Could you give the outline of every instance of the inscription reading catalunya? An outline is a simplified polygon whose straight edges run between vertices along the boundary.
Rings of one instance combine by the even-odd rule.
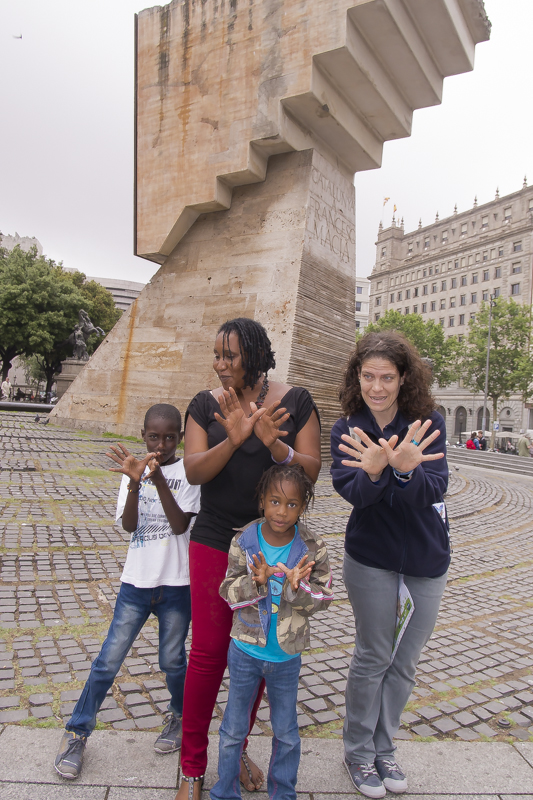
[[[311,192],[310,196],[308,222],[307,226],[310,234],[324,247],[328,249],[344,263],[353,263],[354,258],[355,230],[353,219],[355,211],[354,198],[353,194],[345,192],[315,167],[312,172],[312,179],[315,191]]]

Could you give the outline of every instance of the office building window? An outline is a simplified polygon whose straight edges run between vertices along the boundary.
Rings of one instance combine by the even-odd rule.
[[[483,281],[488,281],[489,279],[489,271],[488,269],[483,271]]]
[[[479,274],[475,273],[473,275],[472,273],[472,278],[471,283],[473,284],[477,284],[478,282],[478,275]]]
[[[356,289],[356,293],[358,294],[362,294],[363,292],[363,288],[361,286],[357,286]]]
[[[501,271],[501,266],[497,266],[499,267],[495,267],[494,274],[494,278],[501,278],[502,270]]]
[[[522,242],[520,241],[513,243],[513,252],[518,252],[522,251]]]
[[[405,299],[410,299],[411,294],[411,290],[410,289],[406,289],[405,294]]]
[[[397,293],[397,300],[398,302],[402,300],[402,293],[401,291]]]
[[[450,316],[448,326],[450,327],[454,327],[455,321],[455,320],[454,316]]]
[[[385,258],[386,256],[386,247],[383,247],[381,251],[381,258]]]
[[[470,315],[470,320],[471,320],[475,321],[476,317],[476,316],[475,312],[471,312]]]
[[[456,299],[455,297],[451,297],[450,300],[450,308],[454,308],[456,304]]]
[[[430,243],[430,238],[428,237],[427,236],[424,240],[424,248],[425,250],[429,249]]]
[[[498,249],[498,257],[503,257],[504,253],[504,249],[503,246],[500,246]]]
[[[392,303],[394,302],[395,294],[394,292],[390,294],[390,302]]]
[[[468,276],[464,275],[462,276],[461,277],[461,286],[466,286],[467,284],[467,277]]]
[[[376,306],[380,306],[381,304],[381,296],[379,296],[375,298],[375,304]]]
[[[460,305],[462,306],[466,305],[466,294],[465,296],[464,294],[460,296]]]
[[[484,262],[488,260],[488,251],[484,251],[483,254],[483,259],[482,259]]]
[[[422,294],[425,295],[429,294],[428,293],[428,285],[424,285],[423,288]]]
[[[405,315],[408,315],[409,313],[409,307],[405,307],[404,312]]]
[[[380,313],[375,313],[374,317],[375,321],[378,321],[380,318]]]
[[[471,303],[473,304],[477,303],[477,292],[475,292],[471,294]]]
[[[444,327],[445,322],[444,318],[440,318],[439,321],[440,326],[443,327]]]
[[[415,297],[415,298],[419,296],[419,288],[417,287],[415,287],[413,291],[413,297]]]
[[[443,230],[442,233],[442,242],[445,243],[447,242],[448,238],[448,230]]]
[[[413,251],[413,244],[412,242],[408,244],[408,255],[411,255]]]
[[[459,261],[457,258],[454,262],[454,267],[455,269],[459,268]]]
[[[431,304],[431,312],[436,311],[436,301],[432,301]]]
[[[459,325],[461,326],[465,324],[465,314],[461,314],[460,316],[459,314]]]
[[[467,224],[466,222],[461,224],[461,235],[463,236],[467,234],[468,228],[468,222]]]
[[[511,207],[508,207],[504,209],[504,220],[510,220],[512,215],[512,211]]]
[[[418,305],[414,305],[413,308],[413,312],[414,314],[418,314]]]
[[[358,320],[356,320],[355,325],[356,329],[359,329],[361,326],[361,322]]]
[[[429,267],[429,274],[430,276],[433,275],[433,267]]]
[[[442,280],[444,281],[441,281],[441,291],[446,291],[447,285],[446,280]]]
[[[521,273],[521,263],[519,262],[512,264],[512,274],[517,274]]]
[[[495,287],[493,291],[494,297],[499,297],[501,293],[500,287]]]
[[[489,220],[488,215],[484,215],[486,216],[482,216],[481,221],[481,226],[482,230],[484,230],[488,228],[489,224]]]
[[[489,292],[488,290],[484,290],[482,294],[482,298],[484,302],[487,302],[489,299]]]
[[[445,298],[441,298],[440,303],[440,309],[443,310],[446,308],[446,302]]]
[[[457,278],[452,278],[451,283],[451,288],[453,289],[457,288]]]
[[[356,312],[361,312],[362,307],[362,303],[360,301],[356,301]]]
[[[437,291],[437,285],[438,284],[434,283],[432,285],[432,293],[436,293]]]
[[[511,284],[511,294],[514,295],[519,295],[520,293],[520,283],[514,283],[516,284]]]
[[[423,303],[421,308],[422,312],[423,313],[427,313],[427,303]]]

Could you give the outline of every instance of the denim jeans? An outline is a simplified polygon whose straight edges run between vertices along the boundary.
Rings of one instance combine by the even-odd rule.
[[[113,618],[106,638],[99,654],[93,663],[87,681],[65,729],[88,737],[95,727],[97,714],[104,699],[133,643],[152,612],[159,620],[159,666],[166,676],[167,686],[171,696],[168,708],[174,714],[181,717],[183,709],[183,697],[185,676],[187,663],[185,645],[191,617],[190,586],[161,586],[154,588],[138,588],[130,584],[122,583],[116,602]]]
[[[392,740],[400,725],[400,718],[415,683],[416,669],[421,651],[429,639],[435,625],[440,603],[446,584],[447,574],[436,578],[404,576],[404,582],[412,597],[415,609],[402,638],[392,664],[390,660],[397,617],[398,573],[363,565],[345,553],[343,575],[349,598],[354,612],[356,627],[355,649],[349,671],[346,690],[346,712],[344,726],[344,747],[347,761],[352,764],[372,763],[375,758],[392,758],[396,748]]]
[[[285,662],[275,662],[261,661],[241,651],[232,640],[228,654],[228,664],[230,676],[230,685],[228,701],[220,729],[218,774],[219,780],[210,792],[211,800],[241,800],[239,775],[240,771],[240,761],[244,743],[249,731],[250,716],[261,680],[265,680],[271,712],[271,722],[273,730],[272,752],[268,771],[267,784],[268,795],[271,800],[296,800],[296,789],[297,775],[300,758],[300,740],[298,728],[296,706],[301,659],[299,655]]]

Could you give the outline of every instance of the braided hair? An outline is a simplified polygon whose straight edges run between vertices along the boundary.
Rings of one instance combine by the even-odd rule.
[[[229,349],[229,333],[236,333],[239,343],[239,350],[244,371],[243,381],[245,386],[252,388],[256,385],[261,375],[267,373],[269,369],[274,369],[276,364],[271,343],[264,327],[258,322],[249,318],[237,318],[226,322],[218,329],[218,334],[223,333],[223,349]]]
[[[305,511],[314,499],[314,485],[311,479],[300,464],[286,465],[279,464],[271,467],[263,473],[257,488],[256,493],[260,503],[267,491],[273,486],[280,486],[285,481],[294,484],[298,489]]]

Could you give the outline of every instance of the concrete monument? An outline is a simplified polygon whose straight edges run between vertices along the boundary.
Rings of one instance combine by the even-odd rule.
[[[136,254],[161,264],[161,268],[101,345],[53,412],[64,424],[132,434],[148,405],[165,400],[183,409],[197,390],[215,385],[210,355],[218,325],[232,316],[250,316],[264,323],[276,349],[277,366],[274,378],[310,388],[320,408],[326,429],[337,416],[336,387],[354,339],[355,235],[354,172],[379,167],[384,141],[410,135],[413,109],[440,103],[444,77],[473,69],[475,44],[488,39],[490,27],[481,0],[176,0],[167,6],[143,10],[137,19],[136,124]]]

